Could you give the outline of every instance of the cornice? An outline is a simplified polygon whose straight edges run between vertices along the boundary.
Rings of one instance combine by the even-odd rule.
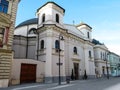
[[[44,24],[40,27],[39,27],[37,32],[40,33],[45,31],[46,30],[51,30],[49,29],[53,30],[56,30],[60,32],[61,33],[66,33],[67,30],[58,26],[55,24]]]
[[[9,27],[11,23],[10,16],[9,14],[5,14],[1,12],[0,13],[0,28],[1,26],[5,26]]]
[[[12,50],[0,49],[0,54],[3,53],[12,53]]]
[[[71,38],[75,39],[83,43],[88,42],[88,44],[93,45],[90,41],[84,40],[84,39],[74,35],[75,34],[68,33],[68,30],[60,27],[55,24],[43,24],[42,26],[38,28],[37,33],[41,33],[47,30],[51,30],[49,29],[54,30],[59,31],[59,32],[68,37]]]
[[[57,11],[59,11],[64,14],[65,13],[65,9],[60,6],[54,2],[50,1],[48,2],[39,8],[37,9],[37,13],[38,12],[44,8],[46,7],[50,7],[51,5],[49,4],[52,4],[52,8],[57,9]],[[60,11],[60,9],[61,9],[61,10]]]

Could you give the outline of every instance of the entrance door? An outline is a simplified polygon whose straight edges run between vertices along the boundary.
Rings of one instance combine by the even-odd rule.
[[[104,76],[105,74],[105,68],[106,67],[102,66],[102,72]]]
[[[79,78],[79,64],[78,63],[74,63],[74,68],[75,80],[78,80]]]
[[[21,64],[21,72],[20,79],[20,83],[26,83],[35,82],[36,80],[36,65],[34,64]]]

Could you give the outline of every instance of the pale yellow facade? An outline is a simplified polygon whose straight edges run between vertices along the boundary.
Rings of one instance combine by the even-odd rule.
[[[16,17],[17,8],[19,1],[20,0],[5,0],[8,1],[8,11],[5,13],[1,11],[0,14],[0,31],[3,32],[1,35],[0,51],[0,87],[7,87],[9,84],[10,77],[11,71],[11,67],[12,63],[11,63],[13,59],[12,43],[13,39],[13,34],[14,28]]]

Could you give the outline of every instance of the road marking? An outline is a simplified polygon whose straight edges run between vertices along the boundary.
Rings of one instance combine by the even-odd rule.
[[[67,85],[62,85],[50,88],[46,89],[47,90],[52,90],[61,88],[71,86],[75,85],[74,84],[71,84]]]
[[[30,86],[17,88],[11,89],[14,90],[19,90],[32,88],[41,86],[45,86],[43,85],[37,85],[33,86]]]

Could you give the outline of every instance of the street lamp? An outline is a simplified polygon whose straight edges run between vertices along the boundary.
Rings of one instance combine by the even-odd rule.
[[[60,63],[60,51],[61,53],[60,45],[60,41],[65,39],[63,37],[60,33],[59,38],[59,44],[58,48],[59,52],[59,64],[58,62],[59,68],[59,80],[58,84],[61,85],[61,79],[60,72],[61,74],[60,70],[60,65],[61,67],[62,63]]]
[[[109,79],[109,72],[107,63],[108,59],[108,55],[110,54],[107,54],[106,62],[106,66],[107,74],[107,79]]]

